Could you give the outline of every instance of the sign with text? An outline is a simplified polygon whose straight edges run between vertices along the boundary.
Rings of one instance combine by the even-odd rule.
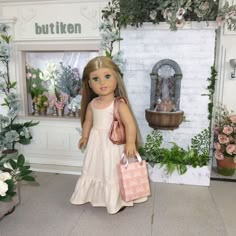
[[[101,20],[101,11],[108,1],[96,1],[98,2],[91,1],[76,3],[67,3],[65,0],[65,3],[52,3],[46,2],[38,3],[25,3],[1,4],[3,17],[16,17],[17,19],[14,29],[14,40],[29,40],[72,39],[100,39],[99,27]]]

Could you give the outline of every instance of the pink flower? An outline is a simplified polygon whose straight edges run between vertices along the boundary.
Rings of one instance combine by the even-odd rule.
[[[55,104],[57,109],[63,109],[65,104],[64,103],[60,101],[56,101]]]
[[[28,72],[26,75],[27,79],[30,79],[32,76],[32,74]]]
[[[231,121],[231,122],[236,123],[236,115],[233,115],[229,116],[229,117]]]
[[[214,143],[214,147],[216,150],[220,150],[221,149],[221,145],[217,142],[218,143]]]
[[[225,135],[218,135],[218,139],[220,144],[225,144],[229,142],[229,140],[227,136]]]
[[[226,150],[227,153],[231,155],[232,155],[236,148],[236,145],[232,144],[228,144],[230,145],[227,145]]]
[[[224,126],[223,131],[224,134],[228,135],[232,133],[233,131],[233,127],[229,126]]]
[[[220,151],[216,151],[215,154],[214,154],[216,159],[219,160],[223,160],[224,158],[224,156]]]
[[[176,25],[177,28],[182,28],[184,26],[185,22],[185,20],[183,19],[181,20],[177,20]]]
[[[221,27],[223,25],[225,21],[224,21],[222,16],[218,16],[216,19],[216,22],[219,27]]]

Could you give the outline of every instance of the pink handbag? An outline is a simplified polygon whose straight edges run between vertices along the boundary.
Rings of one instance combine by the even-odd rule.
[[[118,174],[119,182],[121,197],[126,202],[149,196],[150,194],[150,189],[148,176],[147,167],[146,161],[141,159],[140,155],[137,153],[136,158],[137,156],[137,161],[135,162],[129,163],[127,157],[123,154],[122,153],[120,164],[117,165]],[[125,160],[125,165],[124,163]]]
[[[111,127],[109,131],[109,138],[112,142],[113,143],[118,145],[125,144],[126,141],[125,130],[124,126],[120,118],[118,110],[119,106],[119,104],[121,101],[127,103],[127,101],[125,97],[117,97],[114,102],[114,112],[113,121],[111,125]]]

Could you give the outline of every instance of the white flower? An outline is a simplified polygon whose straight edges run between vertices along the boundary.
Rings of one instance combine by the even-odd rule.
[[[176,18],[179,20],[182,20],[183,18],[184,13],[185,15],[185,9],[183,8],[179,8],[176,14]]]
[[[3,165],[4,168],[13,170],[12,166],[7,162],[6,161]]]
[[[150,20],[155,20],[157,15],[157,12],[154,10],[152,10],[149,15],[149,17],[152,19]]]
[[[6,197],[6,193],[8,190],[8,186],[4,181],[0,180],[0,196],[4,197],[5,195]]]
[[[11,179],[11,175],[7,172],[4,172],[0,173],[0,180],[4,182],[5,181]]]
[[[163,15],[164,19],[169,20],[172,18],[172,13],[170,8],[166,8],[163,13]]]

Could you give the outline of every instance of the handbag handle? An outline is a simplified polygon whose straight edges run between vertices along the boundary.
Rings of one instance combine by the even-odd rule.
[[[114,109],[113,120],[116,121],[116,120],[120,121],[120,118],[118,110],[119,108],[119,102],[122,101],[126,103],[127,105],[127,99],[124,97],[117,97],[116,99],[115,97],[114,105]]]
[[[120,164],[125,164],[125,168],[127,168],[129,163],[127,156],[124,154],[126,153],[122,153],[120,160]],[[136,157],[140,165],[142,165],[142,159],[139,153],[136,153],[135,157]]]

